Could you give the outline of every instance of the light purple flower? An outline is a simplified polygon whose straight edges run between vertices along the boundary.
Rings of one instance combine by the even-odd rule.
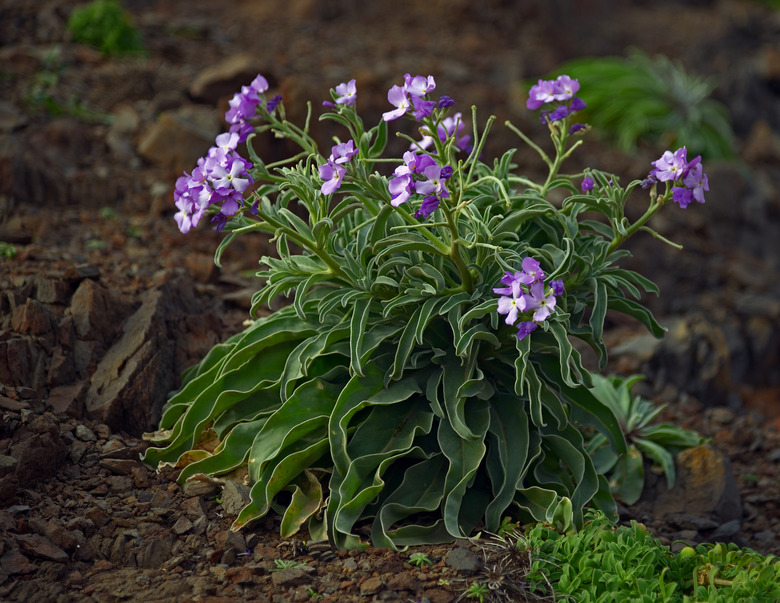
[[[463,133],[465,125],[462,119],[462,115],[459,111],[452,116],[445,117],[437,127],[437,133],[441,142],[446,142],[448,138],[454,136],[455,139],[454,144],[455,149],[459,151],[469,151],[471,136]],[[412,144],[412,148],[418,148],[424,150],[428,149],[435,142],[431,136],[424,136],[421,141]]]
[[[319,166],[319,177],[324,180],[324,182],[321,187],[321,194],[326,195],[331,194],[340,188],[344,176],[347,171],[342,166],[334,163],[329,162]]]
[[[507,325],[513,325],[518,319],[519,312],[525,309],[525,299],[519,281],[512,281],[511,285],[507,288],[500,291],[507,292],[503,296],[499,298],[497,308],[498,313],[507,315],[505,321]],[[495,288],[493,292],[498,292]]]
[[[416,96],[412,96],[411,99],[413,108],[411,112],[413,117],[418,121],[421,121],[422,119],[431,115],[436,106],[436,101],[426,100]]]
[[[580,87],[578,80],[574,79],[567,75],[561,75],[555,80],[554,87],[554,98],[558,101],[565,101],[571,99]]]
[[[389,180],[388,189],[391,195],[391,205],[396,207],[408,201],[412,194],[415,192],[414,183],[410,174],[401,174]]]
[[[537,84],[531,87],[529,93],[529,97],[526,104],[528,109],[533,110],[537,109],[547,103],[555,100],[556,90],[555,81],[539,79]]]
[[[400,86],[395,85],[388,91],[387,100],[397,109],[383,113],[383,121],[391,121],[399,118],[405,115],[410,108],[410,102],[406,90]]]
[[[411,95],[415,97],[422,97],[434,90],[436,86],[433,76],[416,76],[412,77],[407,73],[404,77],[404,89]]]
[[[523,296],[526,301],[525,309],[530,310],[535,309],[533,316],[533,321],[542,322],[555,310],[556,300],[554,294],[545,295],[545,284],[541,281],[537,281],[531,284],[529,294]]]
[[[530,257],[527,257],[522,260],[521,266],[523,273],[519,280],[524,284],[531,284],[535,282],[544,280],[545,276],[538,261]]]
[[[349,161],[353,156],[357,155],[358,151],[354,146],[354,142],[351,138],[349,141],[337,144],[332,147],[332,151],[328,161],[340,165]]]
[[[650,175],[655,177],[659,182],[675,181],[681,178],[688,165],[686,155],[687,151],[685,147],[682,147],[673,153],[666,150],[660,158],[651,164],[656,168],[651,171]]]
[[[415,188],[417,193],[424,195],[437,195],[441,197],[448,197],[449,193],[446,187],[445,182],[441,177],[442,168],[435,164],[425,168],[422,175],[427,179],[421,182],[416,183]]]
[[[704,192],[709,190],[707,175],[703,171],[700,156],[689,163],[687,174],[683,178],[683,184],[692,191],[693,198],[699,203],[705,203]]]
[[[356,96],[357,92],[356,87],[356,80],[353,79],[347,82],[339,84],[335,87],[335,91],[338,96],[335,102],[338,104],[343,104],[349,106],[354,106],[356,101]]]

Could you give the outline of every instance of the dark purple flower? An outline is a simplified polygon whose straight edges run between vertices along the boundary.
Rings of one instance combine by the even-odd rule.
[[[527,336],[535,330],[536,330],[538,326],[535,322],[531,321],[524,321],[517,325],[518,329],[517,336],[519,340],[523,340]]]
[[[587,129],[587,125],[580,123],[576,123],[571,126],[569,130],[569,134],[572,135],[576,133]]]
[[[569,108],[571,113],[582,110],[586,107],[586,103],[578,97],[573,97],[569,105]]]
[[[282,100],[282,95],[276,95],[266,103],[266,108],[269,113],[273,113],[278,105]]]
[[[419,209],[414,212],[414,217],[418,219],[427,219],[438,207],[440,203],[440,199],[437,197],[432,195],[426,197],[423,201]]]
[[[451,166],[447,165],[441,169],[440,179],[447,179],[451,177],[453,173],[453,169]]]
[[[560,121],[568,116],[569,112],[568,108],[564,105],[560,105],[554,110],[549,114],[548,118],[550,122]]]
[[[581,184],[581,190],[584,192],[588,192],[594,189],[594,183],[593,179],[589,176],[585,176]]]
[[[554,280],[549,283],[552,289],[555,296],[559,296],[563,294],[565,290],[564,286],[564,282],[561,280]]]
[[[445,95],[439,98],[438,104],[438,108],[443,109],[454,105],[455,101],[450,97]]]

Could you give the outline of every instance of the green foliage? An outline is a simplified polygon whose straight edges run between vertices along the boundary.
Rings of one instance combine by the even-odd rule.
[[[304,562],[300,562],[293,560],[276,559],[274,562],[275,567],[270,570],[270,572],[281,571],[279,570],[301,567],[307,564]]]
[[[612,494],[626,504],[631,505],[638,501],[644,488],[644,463],[646,457],[661,468],[665,474],[668,488],[672,488],[675,481],[675,471],[674,454],[680,450],[698,445],[703,439],[694,432],[669,424],[649,425],[665,407],[655,407],[650,401],[631,394],[631,388],[644,377],[636,376],[626,379],[619,377],[608,377],[593,375],[593,394],[615,413],[628,445],[626,452],[618,453],[602,434],[595,434],[587,444],[587,450],[593,459],[597,472],[607,476]]]
[[[416,552],[410,555],[408,562],[419,567],[422,567],[426,565],[431,565],[434,563],[427,554],[420,552]]]
[[[16,246],[10,243],[0,241],[0,258],[8,259],[10,260],[15,258],[18,252]]]
[[[122,7],[118,0],[94,0],[84,6],[74,9],[67,22],[67,26],[75,41],[95,47],[107,55],[120,55],[134,53],[143,53],[144,47],[140,34],[133,24],[129,14]]]
[[[367,528],[373,545],[391,547],[432,544],[467,536],[478,526],[495,533],[505,516],[551,523],[563,529],[581,525],[586,504],[614,513],[615,506],[606,479],[597,473],[577,425],[599,431],[620,454],[628,450],[616,414],[590,391],[591,374],[583,365],[573,338],[592,346],[603,367],[607,356],[602,334],[608,309],[639,319],[658,337],[665,332],[639,300],[647,292],[658,293],[653,282],[617,264],[628,254],[618,246],[639,229],[660,237],[645,224],[672,196],[651,194],[646,214],[632,224],[623,211],[637,180],[622,188],[616,175],[588,169],[598,188],[585,195],[574,185],[585,175],[561,176],[560,165],[582,142],[569,134],[569,119],[549,124],[556,155],[551,158],[511,124],[507,124],[550,168],[544,185],[513,174],[512,149],[489,165],[479,159],[491,118],[480,134],[474,108],[474,148],[466,157],[457,157],[453,136],[434,140],[437,161],[453,167],[448,196],[429,220],[418,221],[406,206],[392,206],[388,184],[383,155],[388,136],[387,121],[367,130],[353,108],[341,104],[321,117],[343,124],[358,151],[337,194],[324,195],[317,167],[327,161],[306,130],[286,122],[282,105],[272,114],[260,103],[261,125],[255,128],[298,143],[302,153],[270,167],[248,145],[257,187],[249,204],[229,221],[215,260],[237,235],[258,232],[271,234],[278,254],[261,258],[263,287],[253,296],[252,313],[293,292],[294,300],[218,346],[184,375],[183,384],[166,403],[158,432],[146,435],[153,443],[144,456],[148,464],[180,466],[179,482],[205,475],[227,475],[246,466],[251,483],[250,500],[232,525],[238,529],[276,509],[282,514],[281,535],[287,537],[305,528],[314,540],[327,538],[338,548],[366,547],[357,530]],[[496,288],[507,271],[517,271],[525,257],[538,258],[547,277],[564,281],[555,311],[524,339],[498,314]],[[436,133],[447,111],[437,108],[421,127]],[[199,445],[204,440],[218,440],[216,449]],[[552,201],[560,192],[568,196],[562,204]]]
[[[464,592],[461,598],[465,597],[467,599],[475,599],[482,603],[483,603],[490,594],[490,590],[488,586],[484,584],[475,582],[468,587]]]
[[[780,594],[780,561],[774,555],[763,556],[747,548],[741,549],[734,544],[698,545],[695,550],[688,547],[676,555],[649,533],[643,525],[633,522],[631,526],[615,526],[601,513],[588,511],[586,524],[576,533],[563,534],[543,524],[535,525],[528,533],[529,544],[535,549],[535,559],[528,577],[530,590],[546,592],[551,582],[557,600],[581,603],[621,601],[654,602],[684,602],[705,601],[721,603],[776,600]]]
[[[709,97],[716,86],[711,80],[687,73],[681,64],[662,55],[650,57],[635,49],[626,57],[583,58],[573,60],[563,65],[559,72],[574,73],[582,86],[578,94],[589,105],[581,114],[592,126],[609,137],[623,150],[632,151],[640,140],[666,148],[670,148],[686,145],[690,156],[701,154],[704,159],[732,158],[735,154],[733,132],[728,111],[724,105]]]

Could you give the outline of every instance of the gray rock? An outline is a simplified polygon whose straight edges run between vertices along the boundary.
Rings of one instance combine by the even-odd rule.
[[[456,571],[465,574],[474,574],[482,568],[483,564],[482,558],[477,554],[465,548],[458,547],[451,550],[446,556],[445,561],[447,565]]]
[[[222,506],[224,510],[228,515],[237,516],[242,508],[250,501],[250,488],[241,483],[230,480],[226,482],[221,494]]]

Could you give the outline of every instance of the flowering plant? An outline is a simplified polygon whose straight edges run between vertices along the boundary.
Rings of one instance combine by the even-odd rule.
[[[580,144],[589,127],[574,121],[583,104],[576,96],[578,81],[565,76],[532,87],[528,105],[549,127],[554,153],[549,155],[509,122],[505,125],[542,158],[549,173],[542,184],[514,173],[513,148],[489,165],[480,159],[492,116],[480,132],[474,107],[470,135],[451,98],[434,96],[435,78],[407,75],[387,93],[391,107],[376,126],[366,130],[356,108],[358,94],[355,80],[335,86],[321,119],[338,121],[348,134],[325,155],[308,132],[311,104],[304,129],[287,122],[279,97],[266,98],[268,83],[260,75],[232,99],[226,118],[230,126],[192,172],[178,179],[174,195],[179,229],[188,233],[206,214],[226,236],[216,252],[216,262],[233,237],[252,232],[268,233],[276,243],[277,257],[262,257],[262,286],[253,298],[252,313],[294,291],[292,303],[256,320],[242,332],[219,345],[184,375],[182,387],[170,397],[144,460],[181,467],[180,483],[212,476],[245,476],[251,486],[249,501],[233,523],[237,529],[275,509],[282,511],[281,534],[290,536],[305,525],[313,539],[328,537],[338,547],[362,546],[357,528],[368,526],[372,543],[390,547],[440,542],[468,535],[478,525],[495,532],[505,514],[568,526],[581,524],[586,504],[614,513],[609,484],[595,469],[577,426],[598,430],[618,453],[626,453],[626,442],[615,413],[592,394],[592,378],[572,340],[579,339],[594,349],[602,368],[607,358],[602,332],[607,309],[634,316],[659,337],[665,332],[639,300],[643,292],[659,292],[650,280],[617,264],[627,253],[618,246],[638,230],[651,232],[647,222],[665,204],[701,202],[708,185],[698,159],[688,162],[683,148],[660,158],[647,178],[621,188],[618,177],[595,169],[565,176],[560,166]],[[252,149],[253,137],[266,130],[296,143],[302,151],[287,160],[267,165]],[[390,124],[400,118],[418,123],[420,138],[399,135],[409,145],[400,157],[384,157]],[[646,213],[632,224],[623,213],[630,192],[642,185],[650,190],[650,202]],[[554,188],[567,192],[562,204],[551,201]]]

